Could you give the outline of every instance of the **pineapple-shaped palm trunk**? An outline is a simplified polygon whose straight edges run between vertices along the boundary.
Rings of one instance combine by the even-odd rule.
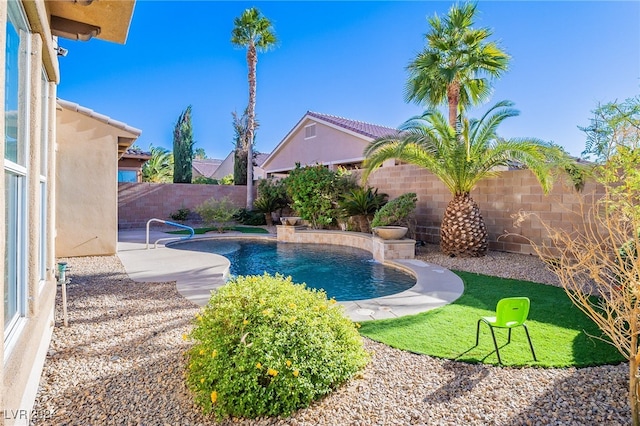
[[[448,205],[443,218],[440,234],[441,239],[440,244],[441,251],[449,256],[474,257],[480,257],[485,255],[488,247],[486,226],[481,214],[478,206],[468,193],[464,193],[455,195]]]

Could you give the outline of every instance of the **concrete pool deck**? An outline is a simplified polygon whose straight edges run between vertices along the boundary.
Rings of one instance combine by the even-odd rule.
[[[153,242],[160,238],[167,238],[168,234],[158,231],[150,231],[150,249],[146,249],[145,230],[119,230],[118,239],[118,255],[129,277],[136,282],[164,282],[175,281],[178,292],[197,305],[204,306],[208,301],[212,290],[225,284],[224,276],[229,267],[229,262],[225,257],[215,254],[183,250],[175,250],[160,244],[154,250]],[[407,259],[388,262],[416,276],[416,285],[408,290],[393,295],[372,299],[340,302],[345,308],[346,313],[353,321],[361,321],[399,317],[419,313],[451,303],[461,295],[464,289],[462,280],[448,269],[416,259]],[[255,234],[225,233],[224,236],[196,235],[193,239],[206,238],[264,238],[275,239],[275,235]]]

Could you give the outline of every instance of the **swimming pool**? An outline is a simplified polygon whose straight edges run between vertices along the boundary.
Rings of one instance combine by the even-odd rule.
[[[380,297],[398,293],[413,287],[416,282],[414,277],[397,269],[375,262],[368,251],[350,247],[322,244],[277,243],[273,241],[248,240],[206,239],[171,245],[171,249],[192,250],[218,254],[226,257],[231,261],[230,274],[235,275],[260,275],[266,272],[272,274],[279,273],[286,276],[292,276],[293,281],[297,283],[305,282],[308,287],[325,290],[328,297],[341,301],[361,300]]]

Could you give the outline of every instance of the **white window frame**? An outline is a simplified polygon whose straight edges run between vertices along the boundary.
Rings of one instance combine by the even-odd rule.
[[[39,233],[39,289],[41,290],[46,282],[47,274],[47,231],[48,227],[47,192],[48,146],[49,142],[48,137],[48,129],[49,119],[48,102],[49,90],[48,81],[45,70],[43,68],[41,78],[41,126],[39,182],[40,198]]]
[[[25,317],[27,313],[28,287],[26,272],[28,247],[26,227],[28,215],[27,194],[27,182],[29,171],[26,166],[29,155],[29,127],[30,119],[29,102],[31,91],[30,83],[31,67],[31,57],[30,53],[31,35],[25,14],[20,2],[16,0],[9,0],[7,6],[7,23],[11,23],[19,34],[20,40],[18,53],[19,57],[18,96],[18,115],[17,119],[18,135],[18,144],[24,146],[24,159],[25,165],[18,164],[5,158],[3,153],[5,177],[8,171],[17,176],[17,201],[15,206],[17,241],[16,239],[14,273],[17,299],[16,312],[4,325],[3,335],[5,347],[4,355],[5,361],[11,352],[26,322]],[[2,84],[6,84],[3,80]]]

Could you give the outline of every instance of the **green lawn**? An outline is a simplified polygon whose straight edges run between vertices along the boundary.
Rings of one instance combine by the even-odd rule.
[[[527,323],[538,361],[533,361],[524,330],[521,326],[513,330],[511,343],[507,345],[507,330],[495,329],[503,366],[531,366],[552,367],[585,366],[620,363],[625,360],[613,346],[600,340],[604,336],[591,320],[572,304],[563,289],[531,282],[514,280],[457,271],[453,271],[463,279],[465,287],[464,294],[453,303],[437,309],[419,314],[390,320],[369,321],[362,323],[360,331],[365,336],[393,347],[417,353],[468,362],[494,364],[498,363],[488,325],[481,323],[480,344],[474,348],[478,317],[493,315],[497,301],[502,297],[525,296],[531,300],[531,307]]]
[[[224,227],[225,230],[237,231],[242,233],[255,234],[268,234],[269,232],[263,228],[258,227],[236,226],[232,226],[230,227]],[[218,232],[218,228],[212,227],[205,227],[201,228],[194,228],[194,234],[204,234],[208,232]],[[190,232],[187,230],[179,230],[177,231],[171,231],[166,233],[181,235],[188,235]]]

